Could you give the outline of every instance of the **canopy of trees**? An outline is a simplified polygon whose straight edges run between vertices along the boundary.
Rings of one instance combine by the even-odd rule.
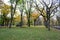
[[[4,5],[1,9],[1,11],[2,17],[1,17],[3,21],[4,24],[9,24],[9,27],[10,29],[13,24],[14,23],[18,22],[20,24],[21,28],[25,22],[30,28],[31,20],[33,20],[35,26],[35,21],[40,17],[38,16],[43,16],[44,20],[44,24],[46,27],[46,29],[47,27],[49,31],[50,29],[50,18],[54,16],[57,11],[58,13],[58,9],[60,6],[59,7],[60,2],[59,4],[57,0],[47,0],[49,1],[41,0],[10,0],[9,3],[10,1],[10,5],[4,4]],[[10,19],[8,18],[7,17],[7,16],[10,12],[10,17],[9,15]],[[15,10],[19,10],[20,12],[20,13],[17,11]],[[48,2],[48,3],[47,4],[47,2]],[[35,10],[36,10],[36,11],[35,12]],[[15,17],[14,18],[14,16],[15,16]],[[16,24],[15,23],[15,25],[16,25]]]

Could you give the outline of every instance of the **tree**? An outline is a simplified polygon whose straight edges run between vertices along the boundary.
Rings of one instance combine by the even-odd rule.
[[[51,0],[52,2],[50,2],[50,0],[49,0],[49,4],[46,3],[44,0],[42,0],[42,2],[41,1],[39,1],[40,3],[39,3],[41,5],[42,4],[43,7],[42,7],[42,12],[38,5],[36,2],[34,2],[36,5],[35,7],[36,7],[36,9],[40,12],[40,15],[42,15],[44,19],[44,25],[46,26],[46,28],[48,28],[48,30],[50,31],[50,18],[55,15],[54,14],[57,12],[58,5],[56,5],[56,3],[53,0]],[[46,13],[46,15],[43,15],[44,13],[43,10],[45,10]],[[53,14],[53,15],[52,14]],[[51,16],[52,15],[52,16]]]
[[[3,18],[3,25],[6,26],[4,25],[8,24],[8,20],[9,20],[7,17],[7,16],[10,11],[9,8],[10,10],[10,6],[9,6],[5,4],[4,5],[2,9],[1,7],[1,15],[2,13],[1,17]]]
[[[60,17],[57,16],[58,26],[60,26]]]
[[[0,17],[0,26],[3,26],[3,19],[1,14]]]
[[[34,27],[36,23],[36,21],[40,15],[37,11],[33,11],[33,13],[31,13],[31,18],[32,18],[34,22]]]
[[[58,23],[58,26],[60,26],[60,10],[59,10],[56,15]]]
[[[27,15],[28,21],[28,23],[27,23],[30,28],[30,20],[31,16],[30,18],[32,12],[32,8],[33,0],[27,0],[26,3],[27,7],[26,5],[25,10]],[[28,5],[29,5],[29,6],[28,7]]]
[[[11,20],[9,28],[11,28],[13,17],[14,14],[16,10],[16,6],[17,6],[19,0],[10,0],[11,6]],[[15,6],[12,5],[15,4]]]
[[[19,24],[22,28],[23,24],[23,18],[24,6],[24,1],[26,0],[20,0],[18,5],[20,6],[19,9],[21,13],[21,22]]]
[[[23,14],[23,13],[27,14],[28,23],[27,23],[30,28],[30,20],[31,16],[30,18],[31,14],[31,11],[33,0],[20,0],[19,5],[20,3],[20,7],[21,17],[21,26],[23,23],[23,18],[22,20],[23,16],[22,18]],[[28,7],[28,5],[29,5],[29,6]]]

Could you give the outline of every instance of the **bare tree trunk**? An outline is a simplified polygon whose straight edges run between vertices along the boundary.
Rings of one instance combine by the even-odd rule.
[[[35,25],[36,19],[34,19],[34,27],[36,24]]]
[[[9,27],[10,29],[12,25],[13,15],[13,6],[11,2],[11,18]]]
[[[47,26],[47,19],[44,17],[43,16],[44,20],[44,25],[47,27],[45,28],[49,28]]]
[[[47,14],[46,12],[47,17],[47,21],[48,31],[50,31],[50,8],[47,8]]]
[[[30,28],[30,12],[27,14],[29,14],[28,19],[28,25]]]
[[[20,25],[22,28],[23,22],[23,11],[22,9],[21,16],[21,20]]]

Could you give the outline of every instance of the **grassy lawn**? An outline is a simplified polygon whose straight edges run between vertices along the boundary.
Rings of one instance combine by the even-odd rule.
[[[0,40],[60,40],[60,31],[55,29],[51,29],[51,31],[48,31],[46,28],[42,27],[32,27],[28,28],[10,28],[12,29],[6,28],[0,28]]]

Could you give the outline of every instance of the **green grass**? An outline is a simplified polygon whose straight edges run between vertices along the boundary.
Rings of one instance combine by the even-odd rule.
[[[59,30],[51,29],[51,31],[48,31],[46,28],[42,27],[32,27],[28,28],[10,28],[12,29],[6,28],[0,28],[0,40],[60,40],[60,31]]]

